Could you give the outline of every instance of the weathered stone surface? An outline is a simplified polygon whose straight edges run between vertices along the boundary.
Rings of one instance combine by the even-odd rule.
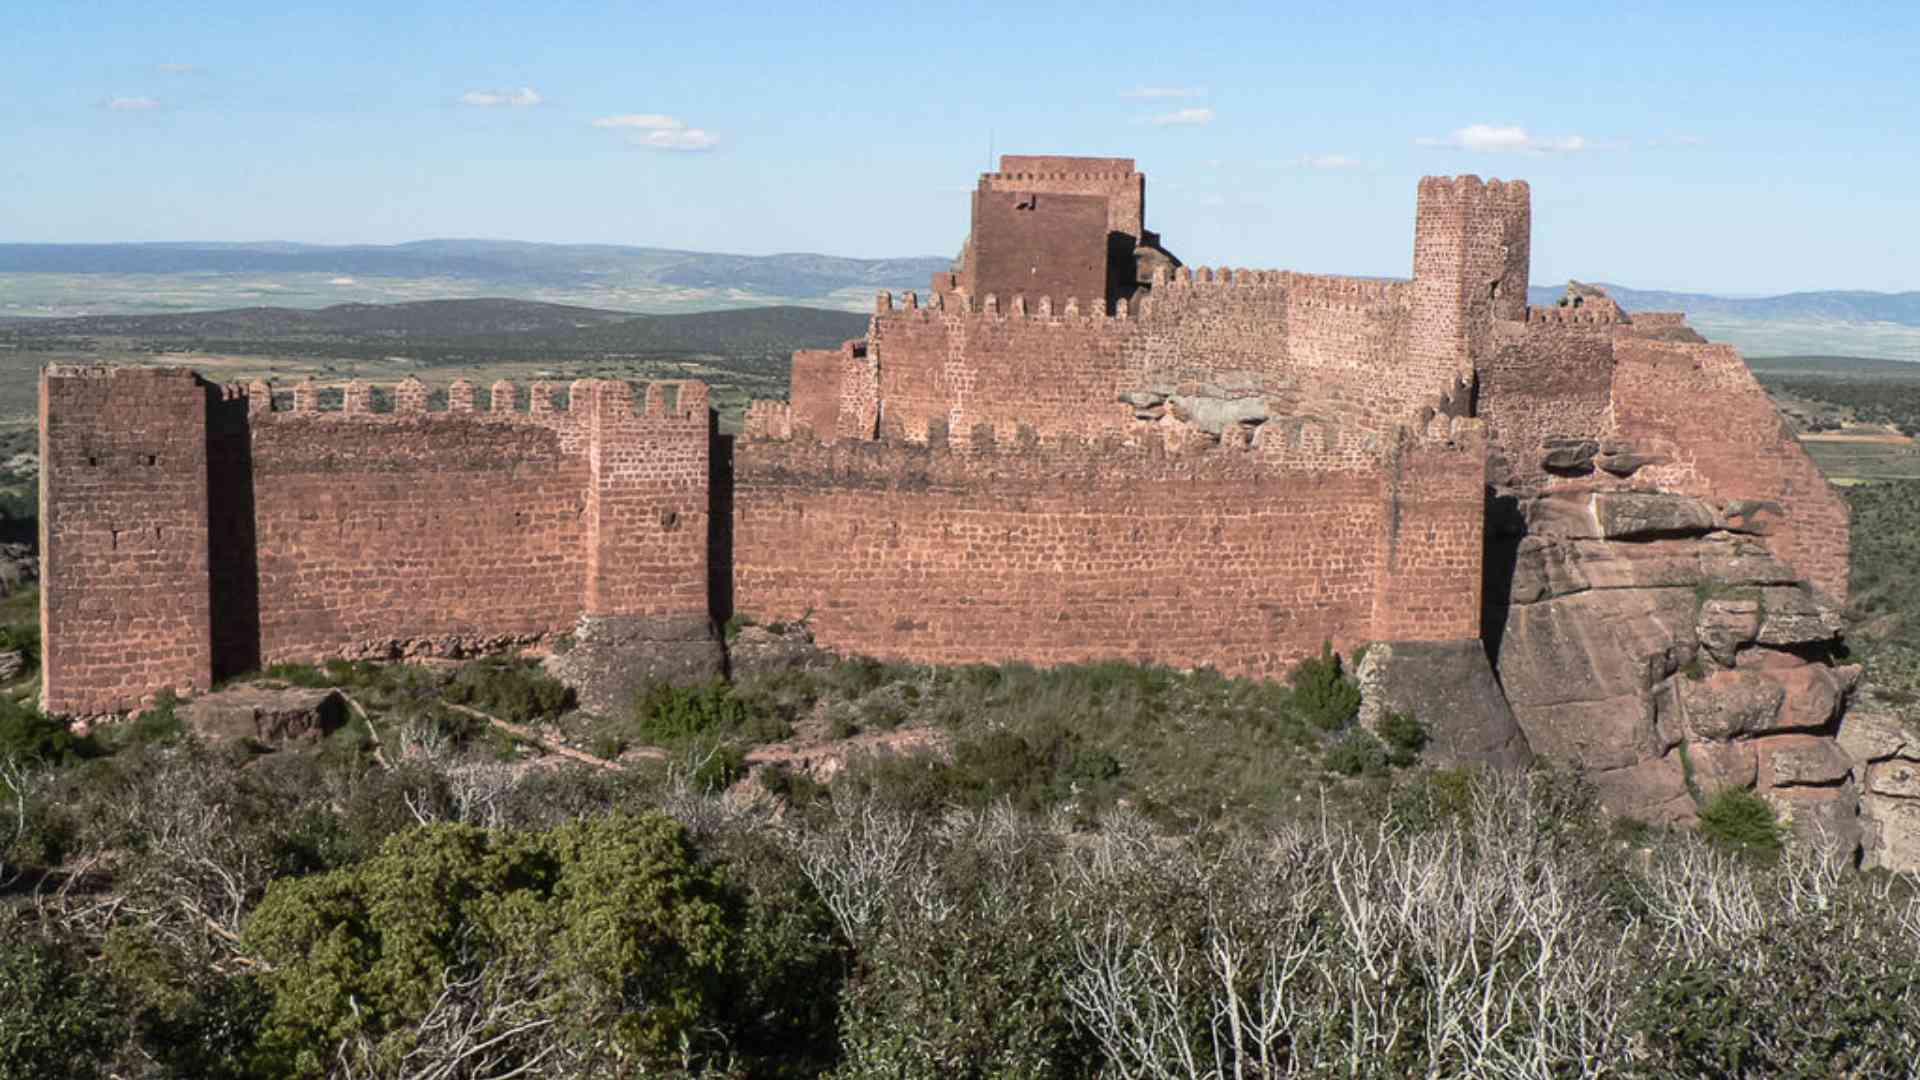
[[[1843,852],[1858,851],[1864,836],[1859,794],[1849,780],[1838,785],[1826,787],[1797,787],[1777,788],[1767,792],[1763,796],[1773,807],[1782,823],[1797,837],[1818,847]]]
[[[1789,587],[1768,587],[1761,592],[1763,619],[1755,640],[1766,645],[1790,645],[1829,641],[1839,636],[1842,626],[1841,614],[1833,605],[1823,602],[1807,590]]]
[[[1600,538],[1603,534],[1594,510],[1593,495],[1586,493],[1553,493],[1526,501],[1522,507],[1526,530],[1531,535],[1540,535],[1566,539],[1575,538]]]
[[[345,701],[334,689],[282,688],[242,685],[198,697],[186,705],[180,714],[188,729],[211,742],[253,738],[271,744],[316,740],[337,729],[345,721]]]
[[[1656,823],[1686,822],[1695,819],[1697,809],[1686,787],[1683,767],[1676,752],[1662,757],[1648,759],[1626,767],[1596,772],[1591,778],[1603,804],[1613,812]]]
[[[1758,740],[1756,744],[1761,765],[1762,781],[1767,787],[1782,787],[1835,784],[1846,778],[1852,770],[1852,762],[1830,737],[1786,734]]]
[[[1861,814],[1877,834],[1876,841],[1867,847],[1865,862],[1869,867],[1878,867],[1897,872],[1920,872],[1920,800],[1889,797],[1868,792],[1862,797]]]
[[[5,650],[0,652],[0,682],[9,681],[19,676],[25,668],[25,656],[20,650]]]
[[[1594,464],[1603,471],[1618,477],[1628,477],[1642,468],[1665,464],[1670,460],[1663,455],[1639,453],[1624,451],[1600,454],[1594,460]]]
[[[1799,581],[1799,576],[1789,565],[1773,555],[1762,543],[1745,537],[1709,536],[1698,542],[1700,579],[1717,587],[1772,585],[1790,585]]]
[[[1757,598],[1715,597],[1701,603],[1697,626],[1697,633],[1702,649],[1722,666],[1732,667],[1739,647],[1755,639],[1761,624],[1761,607]]]
[[[1781,683],[1760,672],[1738,671],[1720,671],[1699,679],[1681,677],[1674,681],[1688,729],[1697,737],[1710,740],[1723,740],[1774,729],[1787,691]]]
[[[1845,676],[1826,666],[1809,664],[1798,667],[1780,669],[1769,673],[1785,687],[1786,698],[1775,726],[1777,730],[1822,730],[1831,722],[1840,709],[1848,683]]]
[[[1167,399],[1167,393],[1150,390],[1125,391],[1119,395],[1119,401],[1133,406],[1139,409],[1147,409],[1161,406]]]
[[[1896,758],[1870,764],[1866,770],[1866,789],[1875,794],[1904,799],[1920,799],[1920,763]]]
[[[1685,496],[1645,492],[1601,492],[1594,495],[1594,511],[1604,537],[1610,539],[1706,533],[1714,528],[1715,516],[1711,508],[1700,500]]]
[[[706,681],[724,674],[725,654],[706,617],[583,616],[575,628],[573,648],[546,658],[545,665],[549,672],[575,690],[581,709],[608,716],[629,709],[635,693],[650,682],[663,681],[681,685]]]
[[[1771,534],[1786,512],[1778,502],[1770,500],[1733,500],[1723,506],[1719,521],[1720,527],[1729,531],[1761,535]]]
[[[1687,745],[1688,759],[1692,764],[1696,786],[1705,794],[1729,788],[1751,788],[1758,778],[1758,755],[1753,742],[1695,742]]]
[[[1531,760],[1531,752],[1493,673],[1481,641],[1443,642],[1375,642],[1354,671],[1363,693],[1361,722],[1370,728],[1389,711],[1409,713],[1425,725],[1430,741],[1422,756],[1438,765],[1485,763],[1500,767],[1517,767]]]
[[[1543,440],[1541,466],[1549,471],[1575,473],[1589,471],[1600,448],[1598,443],[1592,440],[1563,438],[1550,438]]]
[[[1841,720],[1836,737],[1838,744],[1855,762],[1863,764],[1899,756],[1920,762],[1920,734],[1911,730],[1898,714],[1866,710],[1856,706],[1848,709]]]
[[[1245,397],[1225,398],[1188,395],[1177,395],[1168,400],[1175,415],[1184,419],[1195,428],[1213,434],[1219,434],[1235,424],[1264,422],[1269,416],[1269,409],[1264,397]]]
[[[774,629],[761,626],[744,626],[727,644],[728,671],[732,678],[740,680],[781,671],[821,669],[831,666],[834,657],[816,645],[803,627],[790,624]]]

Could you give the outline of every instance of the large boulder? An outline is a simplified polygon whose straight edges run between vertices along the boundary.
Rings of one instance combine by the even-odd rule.
[[[1437,765],[1480,763],[1501,767],[1519,767],[1531,760],[1531,752],[1494,675],[1481,640],[1373,642],[1355,669],[1355,678],[1362,691],[1361,723],[1371,729],[1389,712],[1407,713],[1422,723],[1430,739],[1423,755]]]
[[[1660,492],[1568,489],[1520,500],[1517,515],[1496,524],[1495,541],[1513,545],[1505,609],[1488,615],[1497,673],[1517,724],[1532,752],[1577,766],[1589,775],[1609,811],[1652,820],[1687,821],[1696,816],[1696,799],[1726,787],[1757,789],[1800,829],[1858,841],[1859,786],[1872,783],[1834,739],[1834,728],[1860,672],[1829,660],[1839,625],[1839,613],[1756,538],[1772,509],[1752,504],[1719,510],[1700,499]],[[1881,769],[1882,784],[1899,787],[1895,769]],[[1746,531],[1728,531],[1729,519]]]
[[[242,685],[220,690],[194,699],[182,709],[182,719],[187,729],[210,742],[252,740],[272,745],[317,741],[345,723],[345,701],[335,689]]]

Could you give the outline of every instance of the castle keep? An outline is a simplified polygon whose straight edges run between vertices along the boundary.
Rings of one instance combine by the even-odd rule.
[[[342,410],[320,410],[311,384],[278,403],[270,386],[213,386],[185,369],[49,369],[42,383],[44,706],[59,714],[125,710],[161,688],[204,689],[217,677],[280,661],[464,653],[541,643],[564,633],[653,644],[710,641],[716,618],[803,619],[830,649],[929,662],[1125,659],[1275,678],[1323,643],[1455,642],[1484,665],[1506,617],[1518,537],[1542,518],[1596,540],[1709,528],[1751,537],[1835,600],[1846,591],[1847,510],[1788,433],[1735,351],[1703,342],[1674,315],[1628,314],[1595,291],[1543,309],[1527,303],[1531,209],[1526,183],[1428,177],[1418,187],[1410,281],[1183,265],[1145,225],[1145,181],[1129,159],[1010,157],[979,181],[963,258],[921,292],[879,296],[865,339],[794,355],[790,399],[752,404],[739,437],[717,435],[702,383],[653,385],[639,401],[623,382],[449,387],[443,406],[410,380],[378,411],[370,387],[349,385]],[[1709,521],[1666,523],[1643,502],[1651,491],[1689,499]]]

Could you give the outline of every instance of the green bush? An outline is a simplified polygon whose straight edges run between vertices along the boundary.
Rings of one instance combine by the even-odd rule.
[[[1725,848],[1769,857],[1778,853],[1782,845],[1782,830],[1772,807],[1760,796],[1743,788],[1727,787],[1709,796],[1698,812],[1700,832],[1711,841]]]
[[[1290,674],[1295,707],[1315,726],[1325,731],[1336,731],[1351,723],[1358,713],[1361,697],[1359,690],[1344,676],[1340,659],[1332,650],[1330,643],[1323,643],[1321,655],[1301,661]]]
[[[654,745],[671,746],[710,733],[731,731],[743,726],[748,718],[748,710],[726,681],[717,678],[691,687],[681,687],[662,681],[652,681],[636,692],[633,709],[634,733],[643,742]]]
[[[1344,733],[1325,753],[1323,763],[1328,770],[1348,777],[1383,773],[1387,770],[1390,760],[1388,749],[1371,732],[1356,727]]]
[[[573,704],[572,691],[531,663],[519,661],[484,660],[464,665],[444,689],[446,700],[471,707],[509,721],[521,724],[555,719]]]
[[[272,1003],[261,1033],[261,1049],[282,1075],[322,1076],[342,1040],[363,1038],[374,1048],[374,1061],[394,1065],[424,1037],[418,1025],[451,986],[455,995],[506,995],[559,1022],[552,1039],[588,1048],[607,1040],[609,1059],[666,1064],[685,1045],[705,1047],[724,1002],[721,974],[738,932],[738,905],[711,871],[699,867],[677,821],[653,813],[570,823],[544,832],[491,832],[466,826],[435,825],[395,834],[372,858],[326,874],[276,881],[245,927],[246,944],[269,966],[263,981]],[[522,1052],[529,1067],[539,1050],[531,1037]]]
[[[1385,744],[1389,764],[1398,767],[1406,767],[1415,763],[1421,751],[1428,744],[1429,736],[1424,726],[1411,714],[1393,711],[1388,711],[1377,723],[1375,733]]]
[[[70,764],[78,760],[98,755],[100,748],[92,738],[72,735],[65,722],[45,716],[34,707],[0,695],[0,758],[13,757],[19,760],[56,764]]]
[[[112,1045],[112,1012],[102,1007],[103,989],[88,970],[83,950],[22,911],[0,905],[0,1080],[42,1080],[46,1078],[83,1078],[99,1075]]]

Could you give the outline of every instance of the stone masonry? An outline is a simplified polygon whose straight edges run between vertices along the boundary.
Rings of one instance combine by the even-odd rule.
[[[1145,180],[1129,158],[1009,157],[980,180],[963,258],[923,294],[879,295],[864,339],[795,354],[789,400],[753,402],[741,437],[718,435],[701,383],[652,386],[641,403],[622,382],[534,388],[451,386],[442,409],[411,379],[378,411],[372,387],[348,386],[343,410],[319,410],[314,387],[215,386],[182,369],[49,369],[42,384],[45,707],[60,714],[125,710],[162,688],[203,689],[222,674],[287,659],[465,653],[538,644],[560,635],[686,651],[646,669],[693,676],[718,665],[710,627],[731,614],[806,624],[827,649],[926,662],[1136,660],[1278,678],[1306,654],[1384,642],[1367,677],[1389,697],[1438,679],[1479,727],[1446,733],[1453,756],[1510,762],[1544,751],[1614,774],[1605,789],[1616,808],[1681,818],[1702,778],[1820,803],[1823,821],[1855,786],[1843,769],[1802,767],[1828,749],[1853,672],[1832,666],[1831,612],[1846,592],[1847,509],[1795,442],[1736,352],[1699,340],[1676,314],[1630,314],[1587,285],[1553,308],[1527,304],[1532,209],[1526,183],[1427,177],[1416,192],[1411,280],[1389,281],[1181,264],[1145,225]],[[1565,685],[1566,643],[1610,635],[1586,687]],[[1715,720],[1776,685],[1783,703],[1753,723]],[[611,653],[570,662],[618,682],[623,662]]]

